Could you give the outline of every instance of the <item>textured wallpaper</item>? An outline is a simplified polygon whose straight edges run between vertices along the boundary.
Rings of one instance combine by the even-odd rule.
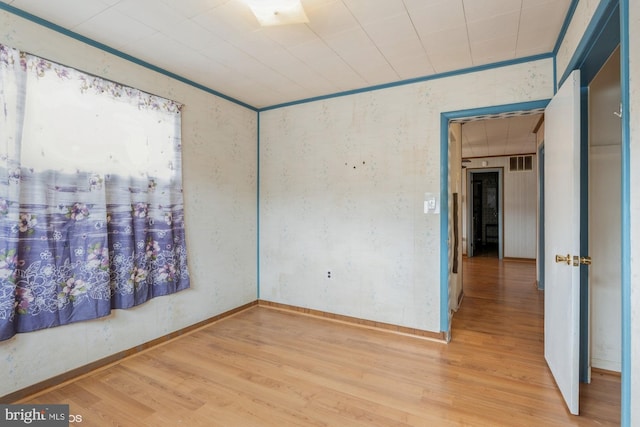
[[[302,104],[261,113],[260,198],[261,219],[260,242],[261,299],[430,331],[440,331],[440,215],[424,213],[425,193],[440,193],[440,113],[445,112],[551,98],[553,80],[552,59],[534,62]]]
[[[570,24],[566,31],[565,36],[558,50],[556,61],[557,73],[557,78],[560,79],[566,70],[569,63],[588,25],[601,1],[599,0],[579,0]]]

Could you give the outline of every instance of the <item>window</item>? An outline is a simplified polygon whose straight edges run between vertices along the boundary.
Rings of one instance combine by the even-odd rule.
[[[153,297],[172,293],[189,287],[184,230],[180,148],[181,104],[106,80],[0,45],[0,98],[5,114],[0,120],[0,286],[0,339],[6,339],[18,333],[104,316],[113,308],[126,308],[140,304]]]

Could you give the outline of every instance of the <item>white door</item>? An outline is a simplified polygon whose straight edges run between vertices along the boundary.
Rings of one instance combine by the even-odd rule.
[[[546,108],[545,115],[545,175],[544,179],[545,203],[544,215],[545,233],[545,292],[544,328],[545,358],[571,413],[577,415],[579,409],[580,267],[580,113],[580,73],[577,69],[569,76]]]

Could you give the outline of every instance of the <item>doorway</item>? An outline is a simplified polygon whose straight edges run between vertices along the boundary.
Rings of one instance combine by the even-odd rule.
[[[469,257],[480,256],[485,257],[502,258],[502,224],[502,196],[501,169],[479,169],[477,170],[468,170],[468,193],[469,207],[467,223],[469,224],[469,232],[467,253]]]
[[[567,72],[577,68],[583,70],[583,77],[588,82],[594,77],[620,41],[620,27],[605,32],[611,23],[618,25],[625,14],[619,12],[617,8],[618,2],[602,2],[594,16],[595,24],[585,33],[583,46],[578,49],[571,62],[566,68]],[[621,167],[612,174],[618,175],[622,184],[621,199],[619,204],[622,209],[621,226],[606,234],[616,233],[621,238],[619,264],[629,266],[629,192],[628,188],[629,178],[628,168],[629,116],[623,112],[628,110],[628,40],[623,40],[619,63],[623,69],[618,75],[627,76],[627,80],[621,79],[622,105],[608,111],[609,117],[618,113],[622,123]],[[623,425],[629,425],[630,404],[630,329],[625,326],[630,324],[630,302],[629,294],[630,282],[628,268],[622,268],[620,280],[609,281],[617,289],[621,288],[621,298],[615,298],[621,305],[622,335],[617,328],[607,329],[608,334],[621,336],[621,355],[618,359],[622,378],[621,409]],[[448,146],[445,130],[449,122],[461,117],[484,114],[488,111],[503,113],[508,110],[504,107],[491,107],[479,109],[441,113],[441,150],[447,150]],[[441,264],[445,267],[441,282],[442,295],[447,295],[446,269],[447,261],[446,253],[443,249],[441,253]],[[448,194],[449,187],[446,178],[441,185],[443,197]],[[442,330],[447,330],[449,324],[446,317],[441,317]],[[445,160],[442,164],[443,171],[448,175],[450,166]],[[540,285],[544,284],[544,269],[539,272]],[[446,230],[446,217],[441,220],[442,230]],[[442,246],[446,250],[446,241],[442,240]],[[546,157],[543,148],[540,157]],[[614,46],[601,46],[612,42]],[[587,114],[585,105],[582,113]],[[612,175],[609,167],[604,168]],[[524,103],[515,108],[523,108]],[[628,3],[621,3],[626,6],[628,12]],[[591,199],[592,204],[599,201]],[[585,154],[588,149],[588,144],[585,148]],[[591,241],[592,247],[596,241]],[[446,301],[440,304],[445,306]],[[512,112],[514,107],[510,106]]]
[[[620,67],[620,51],[617,47],[588,86],[588,192],[587,203],[588,251],[593,260],[598,260],[587,269],[589,290],[586,322],[590,322],[590,326],[586,328],[589,332],[582,349],[589,367],[619,373],[621,369],[621,319],[620,315],[622,295],[620,285],[621,277],[621,176],[614,172],[621,169],[621,145],[622,139],[620,119],[614,114],[620,105],[621,94]],[[582,378],[585,382],[589,381],[590,371],[587,367]]]
[[[465,272],[454,271],[455,260],[469,257],[469,222],[470,198],[468,192],[470,171],[483,169],[499,173],[499,186],[495,196],[498,207],[498,257],[494,259],[501,262],[504,257],[536,259],[536,203],[536,136],[539,119],[549,100],[541,100],[513,104],[441,113],[441,151],[449,155],[441,157],[441,198],[449,203],[441,203],[440,222],[441,236],[446,236],[440,240],[440,327],[447,339],[451,339],[451,320],[464,296],[461,279]],[[457,196],[462,207],[459,227],[462,231],[462,244],[456,247],[453,231],[456,220],[453,214],[453,202]],[[496,132],[512,129],[501,144],[487,144],[487,137],[496,142]],[[513,122],[526,129],[527,138],[511,138],[516,135],[524,135],[520,132],[513,132]],[[515,215],[511,215],[511,222],[507,224],[507,193]],[[522,216],[512,206],[525,206],[530,215]],[[510,187],[505,189],[505,174],[513,175]],[[469,138],[469,130],[478,126],[482,128],[471,133],[479,139]],[[522,148],[522,143],[529,144],[528,139],[533,133],[533,142]],[[463,152],[464,143],[471,151]],[[455,247],[460,251],[454,254]],[[507,256],[507,247],[510,251]]]

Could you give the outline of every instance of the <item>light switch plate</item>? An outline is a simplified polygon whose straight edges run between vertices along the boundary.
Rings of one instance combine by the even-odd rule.
[[[425,193],[424,208],[424,214],[440,214],[440,204],[438,195],[434,193]]]

